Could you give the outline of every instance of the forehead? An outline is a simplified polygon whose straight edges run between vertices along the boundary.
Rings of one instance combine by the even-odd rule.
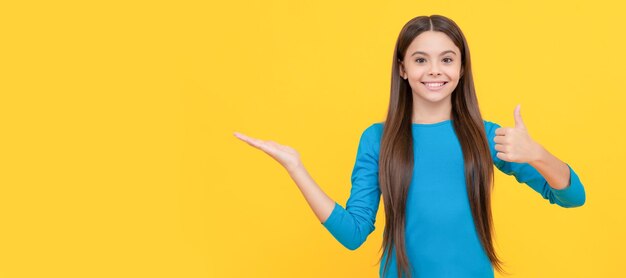
[[[445,33],[436,31],[425,31],[419,35],[412,41],[407,50],[407,54],[409,55],[415,51],[423,51],[428,53],[432,55],[439,55],[440,52],[450,49],[456,52],[457,56],[460,54],[460,50],[454,43]]]

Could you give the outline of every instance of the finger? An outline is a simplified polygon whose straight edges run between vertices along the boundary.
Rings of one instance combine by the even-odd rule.
[[[247,140],[249,137],[243,134],[238,132],[234,132],[233,134],[238,138],[243,140]]]
[[[288,150],[288,147],[284,145],[277,143],[273,141],[268,141],[271,143],[268,143],[276,149],[281,151],[285,151]]]
[[[508,158],[506,154],[501,152],[497,152],[496,155],[499,159],[506,161],[508,161]]]
[[[496,136],[497,135],[501,135],[502,136],[506,135],[507,130],[505,129],[507,128],[501,127],[499,129],[498,127],[495,131]]]
[[[514,111],[515,125],[516,128],[524,128],[525,130],[525,125],[522,119],[520,111],[521,109],[521,104],[518,104],[515,109]]]
[[[506,150],[506,147],[502,144],[496,144],[494,147],[495,150],[500,152],[504,153],[508,152]]]
[[[252,139],[252,138],[243,134],[236,132],[233,134],[238,138],[245,142],[250,144]]]
[[[235,137],[236,136],[245,142],[254,147],[262,149],[264,146],[264,141],[259,139],[253,138],[240,133],[235,133]]]

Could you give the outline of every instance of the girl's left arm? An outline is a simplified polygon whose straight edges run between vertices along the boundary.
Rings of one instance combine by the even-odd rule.
[[[549,152],[542,146],[531,138],[520,114],[519,104],[514,111],[515,127],[504,127],[494,124],[489,132],[489,136],[492,140],[493,148],[496,152],[494,163],[501,171],[509,175],[515,175],[518,181],[526,183],[552,203],[557,203],[564,207],[573,207],[582,206],[586,200],[584,187],[578,176],[569,164],[563,162]]]
[[[520,105],[518,105],[514,111],[515,127],[511,128],[498,128],[495,132],[496,136],[495,141],[497,143],[495,147],[498,152],[498,158],[506,161],[524,163],[528,163],[534,167],[545,179],[552,188],[560,190],[569,186],[571,181],[570,172],[568,165],[550,153],[542,146],[531,138],[522,119],[520,111]]]

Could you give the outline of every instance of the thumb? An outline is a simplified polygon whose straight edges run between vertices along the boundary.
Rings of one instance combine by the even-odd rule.
[[[518,104],[515,109],[514,113],[515,123],[515,127],[518,128],[524,128],[525,130],[525,125],[522,119],[520,112],[520,104]]]

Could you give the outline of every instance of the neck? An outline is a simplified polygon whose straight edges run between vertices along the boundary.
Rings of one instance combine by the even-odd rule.
[[[443,101],[436,103],[416,101],[414,97],[413,105],[412,122],[415,123],[434,123],[443,121],[451,119],[451,103],[448,98],[448,101]]]

